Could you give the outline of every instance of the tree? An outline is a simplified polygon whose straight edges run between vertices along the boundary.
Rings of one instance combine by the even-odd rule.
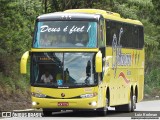
[[[153,8],[151,19],[156,25],[160,25],[160,8],[159,10],[160,6],[160,2],[156,0],[152,0],[153,6],[154,4],[154,10]]]
[[[36,17],[37,16],[42,13],[41,4],[42,6],[41,2],[37,1],[36,2],[31,0],[21,0],[13,2],[9,0],[4,0],[0,2],[0,9],[1,13],[0,20],[1,18],[0,33],[0,55],[1,53],[0,60],[0,68],[0,72],[2,72],[6,75],[8,76],[12,76],[10,71],[17,69],[17,74],[19,71],[18,65],[19,66],[16,61],[19,59],[22,53],[31,47],[32,36],[31,35],[33,31],[34,22]],[[16,75],[14,72],[13,75]]]

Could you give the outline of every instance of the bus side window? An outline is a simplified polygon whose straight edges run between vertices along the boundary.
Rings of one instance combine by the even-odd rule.
[[[110,20],[106,20],[106,45],[111,46],[112,44],[112,35],[113,33],[112,32],[113,28],[111,28],[111,21]]]
[[[124,47],[126,46],[127,36],[127,25],[125,24],[123,24],[123,32],[121,37],[120,46],[121,44],[123,48]]]
[[[100,47],[104,47],[105,45],[105,38],[104,31],[105,33],[104,29],[105,31],[105,25],[104,27],[105,23],[103,18],[102,20],[101,18],[99,28],[99,33],[98,46]]]
[[[123,32],[122,36],[121,40],[122,38],[121,43],[122,47],[127,48],[133,48],[133,40],[132,27],[131,25],[125,23],[124,25],[123,23]]]
[[[143,48],[144,44],[144,40],[143,27],[141,26],[139,26],[138,30],[139,28],[139,43],[138,41],[139,45],[138,48],[141,49]]]
[[[139,34],[138,28],[139,27],[135,26],[134,25],[132,33],[133,35],[133,41],[132,39],[133,44],[133,48],[137,48],[136,49],[138,48],[138,43],[139,39],[138,35],[139,37],[138,32]]]

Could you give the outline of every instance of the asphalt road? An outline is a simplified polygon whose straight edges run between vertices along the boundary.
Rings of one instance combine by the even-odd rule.
[[[1,118],[0,119],[10,120],[11,119],[16,119],[21,120],[21,119],[25,120],[25,119],[29,120],[34,119],[40,119],[63,120],[83,120],[81,119],[90,120],[121,120],[135,119],[158,119],[160,120],[160,100],[156,100],[154,101],[145,101],[138,103],[137,104],[137,110],[136,108],[135,112],[127,113],[118,113],[113,109],[115,108],[109,108],[108,114],[104,117],[99,116],[96,114],[92,112],[79,112],[65,111],[54,113],[53,114],[51,117],[33,117],[31,118],[25,117],[21,118],[23,117]],[[31,113],[35,113],[33,111],[28,110],[24,110],[24,113],[28,113],[26,112],[30,111]],[[38,110],[37,115],[41,116],[42,112],[43,111],[39,111]],[[19,111],[14,111],[17,112]],[[21,115],[20,113],[19,115]]]

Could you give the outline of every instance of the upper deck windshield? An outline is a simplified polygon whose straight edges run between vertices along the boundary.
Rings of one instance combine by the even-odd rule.
[[[35,48],[80,48],[78,47],[87,48],[95,48],[97,45],[97,22],[83,21],[45,21],[41,22],[38,22],[37,24],[36,31],[34,39],[33,46]]]

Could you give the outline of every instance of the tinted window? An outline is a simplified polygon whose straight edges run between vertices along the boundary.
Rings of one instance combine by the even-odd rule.
[[[143,48],[144,43],[143,36],[144,38],[143,33],[143,27],[141,26],[139,26],[131,24],[118,22],[116,21],[106,20],[106,44],[110,46],[112,45],[113,38],[116,38],[117,44],[117,45],[121,45],[124,48],[134,48],[136,49]]]
[[[144,36],[143,27],[141,26],[139,26],[139,48],[143,48],[144,44]]]
[[[92,48],[97,46],[97,24],[96,22],[82,21],[44,21],[42,22],[38,22],[36,28],[34,40],[33,45],[34,48],[70,48],[70,47],[74,48],[85,47]]]
[[[139,39],[138,35],[139,35],[138,27],[136,26],[134,26],[132,32],[132,37],[133,37],[132,41],[133,43],[132,48],[138,48],[138,46],[139,42],[138,44]]]
[[[132,39],[133,41],[132,32],[132,26],[128,24],[123,24],[123,32],[121,40],[121,43],[122,47],[126,47],[124,48],[131,47],[129,48],[133,47],[133,43]]]

